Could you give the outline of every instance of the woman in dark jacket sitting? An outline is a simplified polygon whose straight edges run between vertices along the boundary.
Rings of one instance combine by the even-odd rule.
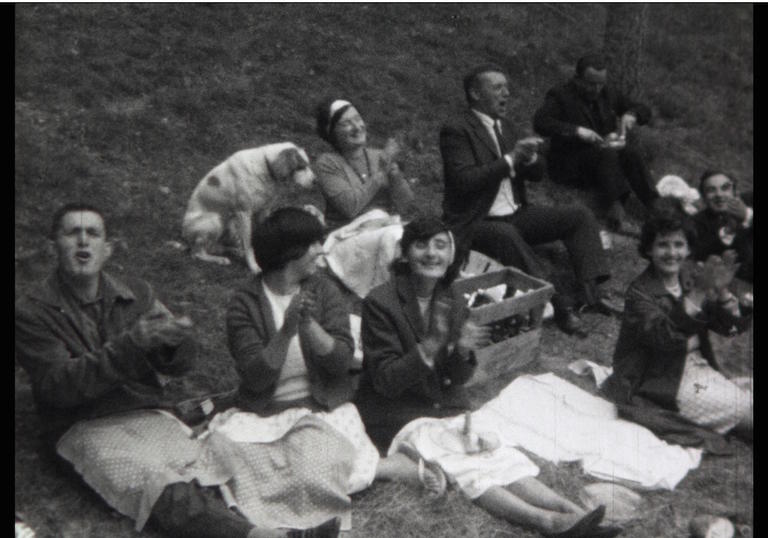
[[[748,327],[751,319],[751,299],[744,297],[741,302],[727,289],[738,267],[727,255],[722,258],[714,256],[690,270],[684,264],[691,253],[696,236],[693,223],[673,199],[661,199],[642,229],[639,248],[640,254],[651,262],[644,272],[635,279],[627,290],[624,316],[613,360],[614,372],[603,387],[607,394],[619,404],[633,404],[636,397],[646,398],[666,409],[676,412],[689,421],[723,434],[738,425],[751,433],[752,425],[752,405],[751,378],[729,380],[721,373],[708,337],[709,330],[727,335],[742,331]]]
[[[489,343],[489,329],[461,319],[461,309],[455,307],[450,285],[457,268],[454,264],[455,248],[452,235],[438,218],[427,217],[414,220],[405,227],[401,241],[401,257],[393,263],[393,279],[374,289],[363,302],[362,312],[363,374],[356,401],[371,438],[380,449],[385,449],[399,429],[412,419],[426,416],[437,417],[457,415],[469,407],[462,385],[470,379],[476,366],[473,350]]]

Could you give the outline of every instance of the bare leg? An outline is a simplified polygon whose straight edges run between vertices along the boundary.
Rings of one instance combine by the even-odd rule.
[[[405,454],[399,452],[385,458],[380,459],[377,469],[375,478],[383,480],[396,480],[424,487],[430,492],[439,496],[445,491],[446,485],[446,480],[444,474],[437,464],[431,463],[423,463],[424,467],[424,476],[420,479],[419,472],[419,464],[410,457]]]
[[[399,481],[407,482],[412,484],[419,485],[418,470],[418,464],[402,453],[395,453],[393,455],[380,459],[377,467],[375,479]]]
[[[493,486],[473,501],[479,506],[493,515],[504,519],[512,523],[527,526],[548,533],[556,533],[564,531],[572,527],[582,518],[584,514],[572,513],[564,513],[540,508],[528,503],[506,489],[497,486]]]
[[[534,477],[527,477],[517,481],[509,486],[509,490],[514,494],[529,503],[538,507],[561,512],[571,512],[582,516],[587,512],[576,504],[557,493],[538,480]]]

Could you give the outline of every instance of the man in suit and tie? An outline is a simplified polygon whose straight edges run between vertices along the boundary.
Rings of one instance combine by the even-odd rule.
[[[610,278],[596,220],[590,211],[580,206],[539,206],[528,203],[525,180],[538,181],[542,178],[543,164],[537,153],[541,140],[533,137],[517,139],[512,124],[504,118],[510,94],[506,75],[501,67],[489,64],[474,69],[464,78],[464,88],[469,107],[461,116],[440,130],[440,147],[444,168],[445,188],[443,206],[444,218],[454,232],[463,251],[473,248],[506,264],[516,266],[534,276],[547,278],[531,246],[561,240],[570,254],[574,271],[583,291],[582,303],[588,308],[606,315],[615,309],[598,285]],[[577,301],[559,292],[552,299],[557,325],[566,333],[587,336],[576,312]]]
[[[625,95],[606,85],[607,79],[606,61],[602,54],[588,54],[577,61],[575,78],[548,91],[543,106],[536,111],[534,118],[534,129],[539,134],[550,138],[550,148],[548,156],[548,173],[553,181],[596,191],[609,228],[620,230],[624,217],[624,206],[632,190],[644,205],[649,206],[658,195],[643,159],[627,135],[635,126],[647,124],[652,114],[647,106],[630,100]]]

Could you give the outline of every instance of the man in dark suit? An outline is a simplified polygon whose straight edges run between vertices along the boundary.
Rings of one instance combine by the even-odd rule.
[[[551,138],[548,159],[548,172],[553,181],[596,190],[609,227],[619,230],[624,218],[624,205],[632,189],[643,204],[647,206],[657,197],[653,181],[640,154],[631,144],[627,145],[627,133],[637,125],[644,125],[649,121],[651,114],[649,107],[632,101],[606,84],[607,72],[604,56],[597,54],[590,54],[579,59],[576,66],[576,76],[569,81],[548,91],[543,106],[536,111],[534,118],[534,129],[538,134]]]
[[[502,264],[516,266],[534,276],[546,277],[531,245],[562,240],[570,255],[576,275],[583,288],[585,306],[607,315],[612,308],[597,285],[610,277],[595,218],[586,208],[578,206],[536,206],[528,203],[524,180],[538,181],[542,178],[543,166],[537,154],[540,139],[532,137],[517,139],[512,125],[504,118],[510,93],[503,69],[494,65],[484,65],[473,70],[464,79],[465,94],[470,107],[461,117],[442,128],[440,135],[440,148],[444,166],[445,188],[443,206],[444,218],[456,235],[460,248],[465,252],[472,248],[499,260]],[[558,326],[566,333],[586,336],[572,299],[557,292],[552,301]]]
[[[697,237],[693,252],[694,259],[704,261],[711,255],[722,256],[726,250],[733,250],[740,267],[735,276],[748,282],[753,283],[753,243],[754,239],[753,224],[754,212],[753,207],[753,192],[748,192],[740,195],[736,188],[736,181],[723,172],[709,170],[704,172],[700,179],[699,190],[706,207],[694,216],[697,230]]]

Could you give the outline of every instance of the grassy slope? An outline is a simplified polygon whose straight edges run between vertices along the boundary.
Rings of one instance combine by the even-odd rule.
[[[196,381],[215,389],[233,386],[236,377],[222,337],[223,309],[229,292],[246,274],[241,264],[225,269],[195,262],[163,243],[179,239],[179,225],[190,191],[205,172],[235,150],[279,140],[293,140],[315,154],[328,148],[313,134],[312,110],[321,96],[342,96],[359,103],[376,143],[393,134],[405,142],[408,170],[422,179],[419,192],[428,208],[439,209],[441,170],[436,141],[439,124],[462,106],[461,74],[477,62],[496,61],[511,70],[515,100],[509,117],[526,130],[546,88],[570,74],[577,53],[600,45],[605,14],[603,6],[558,4],[374,5],[45,5],[16,6],[16,293],[49,271],[52,260],[38,250],[51,211],[65,199],[89,199],[108,209],[115,233],[121,240],[110,270],[136,273],[153,281],[171,308],[192,315],[199,327],[207,353]],[[724,167],[752,186],[752,7],[747,5],[651,5],[644,90],[656,114],[654,129],[643,129],[654,176],[675,172],[692,181],[707,166]],[[34,451],[36,421],[25,376],[16,368],[16,505],[45,536],[131,536],[130,522],[115,517],[85,488],[74,488]],[[355,536],[528,536],[524,531],[491,518],[452,493],[446,503],[425,501],[403,486],[384,483],[355,498]],[[672,493],[647,493],[648,512],[643,521],[630,526],[626,536],[679,536],[694,512],[734,513],[747,524],[752,522],[752,450],[740,444],[741,453],[735,458],[708,459]],[[539,368],[562,372],[568,358],[587,358],[608,364],[618,324],[589,316],[595,334],[580,343],[545,328]],[[616,238],[614,287],[621,291],[639,268],[632,242]],[[573,496],[586,481],[576,467],[541,464],[544,481]],[[735,368],[752,356],[749,336],[719,345]],[[534,196],[562,198],[547,184],[536,187]],[[544,249],[555,265],[565,258],[561,249]]]

